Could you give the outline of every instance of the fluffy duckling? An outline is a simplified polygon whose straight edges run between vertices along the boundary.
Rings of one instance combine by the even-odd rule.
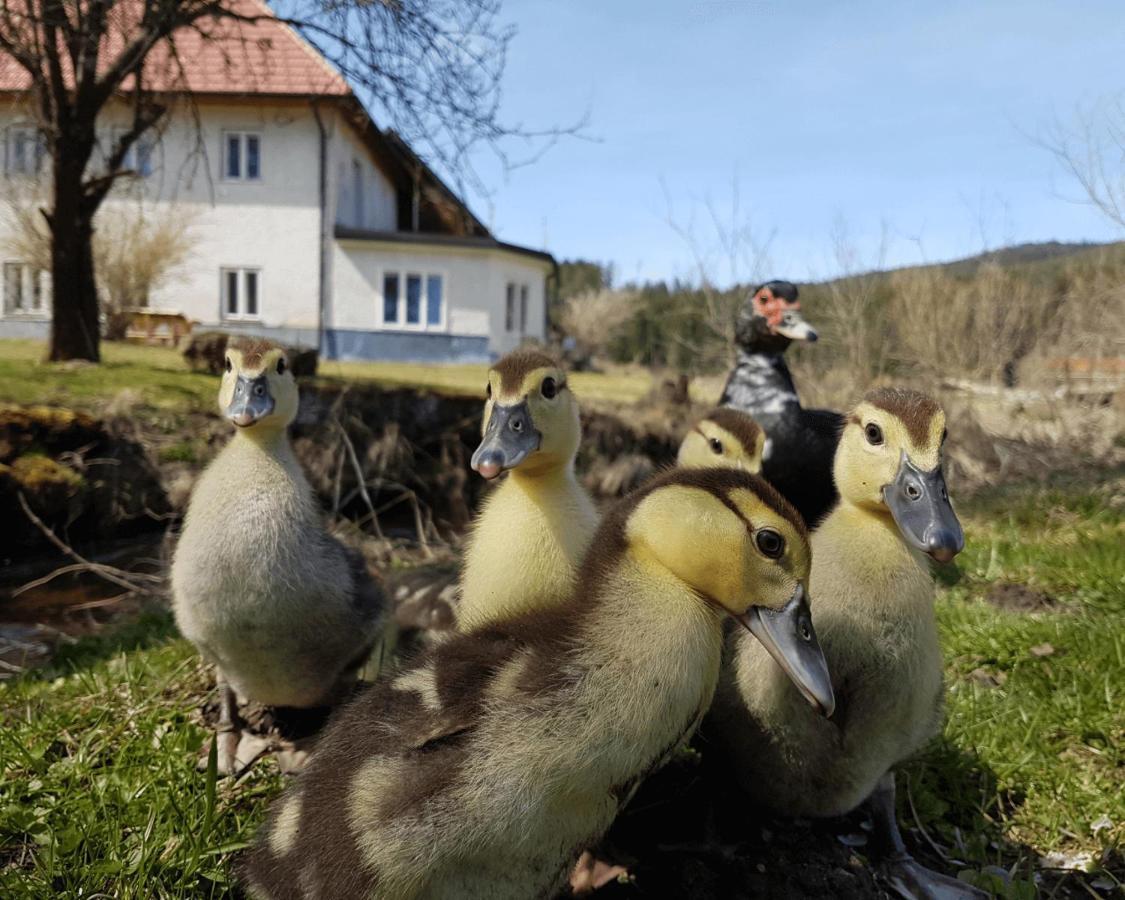
[[[453,635],[421,661],[358,698],[330,725],[309,765],[275,807],[244,870],[251,895],[260,898],[365,897],[495,899],[555,896],[582,850],[601,837],[635,784],[663,763],[692,734],[710,701],[719,673],[724,617],[736,618],[775,656],[809,700],[830,713],[834,702],[827,672],[809,619],[805,588],[810,556],[803,522],[773,488],[756,476],[732,470],[671,470],[622,500],[603,520],[581,569],[575,594],[565,606],[507,618],[498,628]]]
[[[220,768],[228,773],[235,768],[240,732],[236,695],[266,705],[307,708],[331,704],[345,690],[370,651],[382,624],[385,604],[360,555],[349,550],[325,531],[314,495],[291,448],[286,430],[298,410],[298,390],[284,350],[264,340],[241,340],[228,346],[219,397],[220,409],[236,428],[232,439],[199,478],[190,501],[171,571],[173,607],[178,628],[220,672]]]
[[[722,467],[737,468],[757,475],[761,472],[765,438],[765,433],[750,415],[732,408],[719,407],[710,412],[695,424],[685,437],[678,451],[677,465],[684,468]]]
[[[890,881],[906,897],[980,896],[965,884],[922,868],[907,855],[894,819],[894,766],[914,753],[940,728],[942,701],[942,661],[933,607],[934,589],[926,554],[945,563],[963,548],[963,532],[948,497],[940,460],[946,421],[941,407],[928,396],[908,390],[880,389],[869,393],[847,418],[833,467],[841,501],[812,535],[811,593],[816,599],[815,620],[836,691],[837,707],[831,720],[810,714],[799,693],[790,688],[785,675],[755,643],[733,634],[721,686],[705,730],[727,753],[743,786],[756,801],[783,815],[822,817],[846,814],[868,799],[876,822],[875,850],[888,858]]]
[[[500,359],[489,372],[481,443],[472,456],[471,467],[488,480],[508,471],[508,476],[486,500],[472,530],[462,570],[457,618],[459,630],[475,629],[530,608],[545,608],[566,600],[572,593],[576,571],[598,523],[595,506],[575,475],[574,462],[581,436],[578,402],[567,385],[566,373],[553,359],[537,351],[519,350]]]

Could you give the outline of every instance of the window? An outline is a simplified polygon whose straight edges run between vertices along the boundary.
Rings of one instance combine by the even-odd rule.
[[[394,272],[385,272],[383,277],[382,322],[383,326],[394,326],[414,330],[441,330],[445,324],[444,276],[438,273]]]
[[[39,172],[45,152],[45,145],[41,134],[33,126],[12,126],[6,130],[5,151],[5,171],[7,175],[35,175]]]
[[[519,325],[520,334],[526,333],[529,288],[526,284],[520,286]]]
[[[243,132],[225,132],[223,152],[223,176],[225,180],[244,181],[256,181],[261,179],[261,140],[258,134]]]
[[[126,152],[121,164],[121,169],[134,171],[138,176],[147,177],[153,173],[153,159],[155,148],[155,139],[151,133],[145,133],[136,138]],[[108,149],[107,155],[112,152],[117,142],[125,133],[123,129],[115,129],[113,135],[113,142]]]
[[[242,268],[223,268],[221,272],[222,308],[223,319],[257,319],[259,315],[259,298],[260,276],[259,270]]]
[[[512,332],[515,328],[515,308],[516,284],[509,282],[506,287],[505,326],[506,332]]]
[[[440,326],[442,321],[442,275],[428,275],[426,282],[427,286],[426,290],[427,306],[426,322],[427,326]]]
[[[399,322],[398,310],[399,296],[399,276],[394,273],[386,273],[384,277],[383,302],[383,318],[384,324],[395,324]]]
[[[40,315],[45,313],[42,285],[42,272],[33,268],[30,264],[21,262],[6,262],[3,266],[3,306],[5,315]]]
[[[356,227],[364,227],[364,181],[362,165],[358,159],[352,159],[352,183],[354,211],[354,223]]]

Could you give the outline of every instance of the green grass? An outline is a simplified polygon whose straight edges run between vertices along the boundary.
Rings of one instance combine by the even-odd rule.
[[[1059,488],[1007,488],[962,507],[970,541],[957,572],[947,573],[937,608],[947,659],[948,719],[943,736],[899,778],[903,824],[923,824],[928,835],[972,867],[1023,865],[1006,896],[1027,897],[1035,857],[1048,851],[1087,852],[1095,864],[1122,842],[1125,807],[1120,775],[1125,765],[1125,585],[1120,537],[1125,523],[1112,498],[1120,494],[1121,473],[1108,473],[1092,484],[1079,482]],[[230,885],[229,860],[249,840],[282,780],[270,762],[239,783],[211,780],[193,766],[208,739],[196,711],[210,687],[209,676],[189,646],[175,637],[167,615],[159,613],[105,639],[70,646],[50,670],[0,686],[0,896],[210,897],[227,895]],[[999,609],[982,598],[996,581],[1021,581],[1053,596],[1058,605],[1033,615]],[[1109,866],[1120,878],[1120,855]]]
[[[219,384],[214,377],[190,372],[179,353],[169,348],[102,342],[103,361],[99,366],[44,363],[45,345],[33,340],[0,340],[0,402],[67,404],[96,410],[126,389],[137,394],[131,408],[139,404],[162,413],[182,413],[213,407]],[[329,382],[367,381],[388,387],[409,387],[483,398],[488,369],[486,365],[431,365],[410,363],[321,361],[318,380]],[[646,397],[654,385],[654,376],[641,369],[626,369],[609,373],[573,373],[570,377],[574,390],[582,399],[599,403],[630,404]]]
[[[232,879],[227,860],[239,849],[246,846],[269,801],[280,788],[281,776],[268,766],[259,766],[238,785],[195,770],[195,760],[208,745],[208,734],[199,724],[196,708],[209,687],[209,676],[188,644],[174,639],[168,615],[152,616],[127,631],[123,639],[83,642],[58,663],[60,670],[0,687],[0,760],[4,760],[0,790],[0,895],[6,898],[111,896],[125,898],[229,896]]]

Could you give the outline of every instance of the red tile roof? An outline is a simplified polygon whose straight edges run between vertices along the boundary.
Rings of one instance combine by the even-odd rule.
[[[264,0],[229,0],[228,9],[246,16],[263,15],[269,17],[249,24],[225,18],[200,20],[195,27],[174,33],[174,51],[165,43],[150,52],[145,68],[145,83],[160,90],[229,95],[346,96],[352,93],[347,83],[337,71],[290,27],[276,20]],[[119,0],[114,9],[121,25],[108,33],[102,59],[112,58],[129,37],[129,21],[137,21],[144,0]],[[0,50],[0,92],[25,91],[29,86],[29,76],[12,58]]]

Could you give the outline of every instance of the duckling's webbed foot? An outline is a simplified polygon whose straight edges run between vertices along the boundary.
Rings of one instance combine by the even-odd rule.
[[[881,779],[868,801],[873,818],[872,850],[881,860],[881,872],[890,889],[905,900],[981,900],[989,895],[969,884],[926,868],[916,861],[907,851],[897,824],[895,809],[895,780],[893,772],[887,772]]]
[[[882,867],[882,874],[892,892],[905,900],[982,900],[990,895],[964,882],[926,868],[908,855],[902,858],[894,858],[885,860]]]

